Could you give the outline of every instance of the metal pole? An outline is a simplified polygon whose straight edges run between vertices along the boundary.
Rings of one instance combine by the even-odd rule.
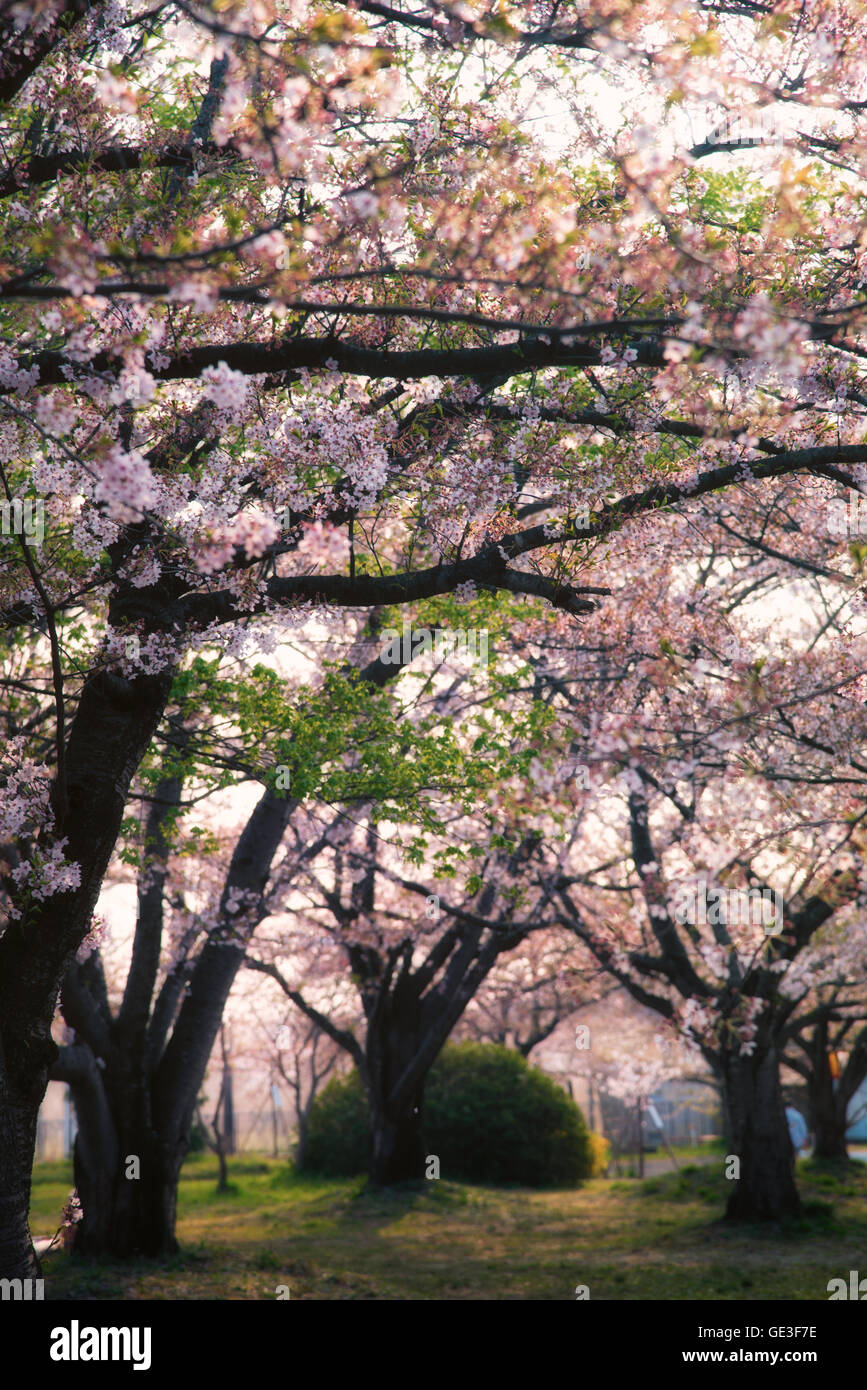
[[[639,1097],[637,1105],[638,1131],[638,1175],[641,1180],[644,1176],[643,1126],[642,1123],[643,1098]]]

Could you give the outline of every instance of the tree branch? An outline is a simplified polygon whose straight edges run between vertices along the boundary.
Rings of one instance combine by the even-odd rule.
[[[364,1067],[364,1053],[354,1035],[347,1030],[340,1029],[318,1010],[307,1002],[299,992],[290,986],[276,965],[245,957],[244,964],[248,968],[271,977],[278,983],[288,999],[336,1043],[353,1057],[360,1070]]]

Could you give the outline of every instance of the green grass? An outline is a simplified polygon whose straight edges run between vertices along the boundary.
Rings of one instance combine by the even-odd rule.
[[[220,1299],[274,1299],[278,1285],[289,1285],[292,1299],[573,1299],[575,1286],[587,1283],[592,1299],[638,1300],[827,1299],[827,1281],[864,1266],[867,1231],[867,1164],[852,1164],[840,1170],[808,1162],[797,1165],[804,1215],[775,1228],[728,1229],[720,1220],[728,1190],[723,1161],[637,1181],[592,1180],[577,1190],[551,1192],[471,1187],[442,1180],[384,1193],[367,1191],[363,1180],[316,1179],[292,1173],[285,1164],[247,1156],[229,1163],[233,1192],[217,1197],[214,1158],[197,1154],[185,1164],[179,1195],[179,1254],[171,1260],[85,1263],[56,1250],[44,1260],[47,1298]],[[33,1190],[33,1231],[41,1235],[53,1233],[71,1184],[71,1165],[55,1163],[37,1167]]]
[[[671,1146],[671,1151],[678,1161],[693,1158],[706,1158],[726,1151],[727,1144],[721,1139],[714,1139],[699,1143],[676,1145]],[[669,1150],[663,1145],[659,1145],[655,1150],[645,1149],[645,1159],[669,1159]],[[636,1149],[626,1148],[618,1156],[621,1161],[637,1162],[638,1155]]]

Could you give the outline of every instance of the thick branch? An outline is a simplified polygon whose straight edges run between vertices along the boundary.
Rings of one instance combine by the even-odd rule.
[[[137,1037],[143,1042],[159,965],[164,919],[164,888],[168,872],[168,858],[170,847],[167,831],[172,815],[180,803],[183,782],[181,777],[171,776],[161,780],[156,789],[154,799],[150,805],[145,825],[144,864],[138,875],[137,894],[138,911],[131,963],[117,1024],[119,1042]]]
[[[232,146],[203,145],[194,148],[188,145],[169,144],[161,148],[151,149],[121,145],[109,146],[99,151],[83,149],[36,155],[20,164],[13,163],[0,177],[0,199],[27,192],[30,188],[53,182],[60,176],[78,171],[116,173],[162,168],[191,170],[201,157],[235,158],[236,153]]]
[[[556,330],[545,330],[553,341],[544,344],[536,338],[523,344],[467,348],[429,348],[404,351],[372,348],[328,337],[300,336],[272,343],[254,342],[205,344],[172,356],[166,365],[152,368],[152,375],[159,380],[187,380],[199,378],[204,368],[225,362],[229,368],[249,375],[276,376],[302,369],[323,370],[330,361],[339,372],[377,379],[415,380],[427,377],[471,377],[487,374],[511,376],[551,366],[596,366],[601,364],[601,349],[584,343],[566,347],[557,338]],[[82,369],[61,351],[47,350],[18,359],[19,369],[39,368],[39,385],[70,384],[62,369],[68,366],[74,377]],[[662,342],[644,340],[635,345],[639,364],[658,367],[665,366]],[[96,353],[86,367],[87,375],[119,370],[124,366],[117,356],[106,351]],[[0,386],[0,393],[9,394],[15,387]]]
[[[478,587],[529,594],[547,599],[553,606],[577,616],[595,611],[598,604],[581,597],[582,590],[533,574],[508,569],[492,546],[477,556],[451,564],[389,576],[305,575],[269,579],[264,595],[251,607],[239,607],[237,597],[228,590],[190,596],[184,603],[185,617],[194,624],[233,621],[240,617],[263,611],[272,606],[285,607],[307,603],[328,603],[343,607],[369,608],[378,605],[404,604],[454,591],[459,584],[471,581]],[[377,683],[381,684],[388,675],[383,671]],[[590,592],[608,592],[593,588]],[[396,666],[389,668],[396,675]],[[383,663],[373,663],[378,669]]]
[[[454,18],[437,7],[436,18],[416,10],[405,10],[373,0],[358,0],[356,7],[361,12],[383,20],[443,38],[447,43],[451,37],[442,31],[453,28],[459,35],[460,41],[486,40],[501,43],[506,37],[510,43],[520,44],[523,49],[541,47],[555,47],[569,50],[589,49],[593,31],[580,23],[567,26],[549,25],[530,30],[502,29],[486,23],[484,17],[474,20]]]

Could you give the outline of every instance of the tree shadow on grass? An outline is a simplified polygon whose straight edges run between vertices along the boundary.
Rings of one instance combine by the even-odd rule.
[[[819,1163],[804,1161],[798,1163],[797,1172],[802,1208],[800,1214],[774,1222],[734,1223],[725,1219],[725,1208],[731,1189],[722,1167],[716,1172],[708,1166],[688,1165],[677,1172],[657,1176],[640,1182],[611,1184],[611,1189],[625,1193],[647,1210],[648,1216],[658,1207],[696,1205],[707,1209],[707,1217],[698,1216],[690,1225],[695,1232],[713,1233],[714,1239],[735,1241],[745,1237],[758,1243],[791,1242],[848,1238],[860,1229],[867,1238],[867,1204],[862,1203],[867,1194],[867,1167],[858,1163]],[[863,1199],[853,1212],[849,1198]]]

